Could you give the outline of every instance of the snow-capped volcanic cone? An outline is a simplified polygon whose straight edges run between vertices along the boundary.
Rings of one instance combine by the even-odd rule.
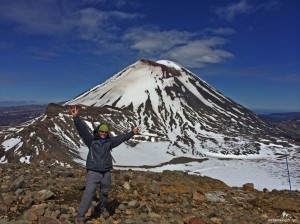
[[[111,135],[119,134],[129,130],[134,126],[140,126],[142,135],[136,136],[129,143],[123,144],[116,149],[117,165],[129,165],[131,152],[138,156],[141,166],[144,162],[153,165],[171,160],[174,156],[197,157],[206,156],[247,158],[254,157],[272,156],[283,151],[288,151],[293,155],[298,155],[299,143],[295,142],[291,137],[272,125],[263,121],[254,113],[228,98],[198,77],[183,67],[173,62],[164,60],[155,62],[147,60],[140,60],[121,71],[102,84],[98,85],[73,99],[63,105],[49,104],[44,115],[24,124],[0,132],[0,163],[21,162],[29,163],[48,164],[73,165],[84,162],[88,150],[83,143],[74,126],[70,112],[70,105],[77,105],[80,109],[80,115],[91,131],[100,122],[108,122],[111,127]],[[154,160],[149,160],[149,153],[153,156]],[[126,164],[121,161],[127,161]]]
[[[241,155],[258,154],[261,148],[261,141],[263,138],[266,144],[276,136],[277,141],[283,133],[261,120],[257,115],[226,97],[201,79],[183,67],[171,61],[163,60],[155,62],[147,60],[141,60],[129,66],[102,84],[98,85],[65,104],[72,105],[79,104],[87,106],[100,107],[111,107],[133,112],[134,116],[134,122],[147,132],[158,134],[170,142],[170,146],[178,146],[184,154],[188,152],[194,155],[216,155],[220,154]],[[170,150],[169,152],[176,155],[175,150]],[[279,140],[284,142],[288,145],[284,140]]]

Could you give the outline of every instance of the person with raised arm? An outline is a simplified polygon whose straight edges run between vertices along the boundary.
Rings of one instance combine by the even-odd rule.
[[[93,134],[89,131],[86,125],[80,118],[78,115],[79,110],[75,105],[71,109],[71,114],[72,114],[74,123],[78,132],[82,139],[89,149],[86,161],[87,176],[87,180],[86,185],[75,219],[77,224],[85,224],[85,215],[88,210],[95,195],[96,189],[99,183],[101,188],[100,193],[99,201],[94,210],[99,211],[104,219],[108,219],[110,215],[107,209],[108,194],[111,187],[111,171],[113,167],[111,150],[130,138],[139,133],[139,129],[135,126],[130,132],[116,136],[112,137],[109,134],[109,125],[104,123],[97,126],[94,130]]]

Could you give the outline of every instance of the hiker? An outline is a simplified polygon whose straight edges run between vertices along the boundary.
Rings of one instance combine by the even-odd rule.
[[[97,185],[100,184],[101,189],[100,192],[100,199],[95,208],[95,212],[100,212],[104,219],[108,219],[110,215],[107,210],[108,193],[111,187],[111,171],[113,166],[112,161],[113,159],[111,153],[112,148],[116,147],[123,142],[128,140],[135,135],[139,133],[139,129],[136,127],[133,128],[131,132],[113,137],[109,137],[109,126],[106,124],[102,124],[97,127],[94,131],[93,135],[90,133],[85,124],[80,118],[78,114],[79,109],[75,106],[71,108],[71,114],[72,114],[74,123],[77,129],[79,134],[89,149],[86,162],[87,176],[87,181],[86,185],[81,202],[80,203],[76,217],[76,223],[81,224],[85,224],[85,214],[88,210],[94,197],[96,190]]]

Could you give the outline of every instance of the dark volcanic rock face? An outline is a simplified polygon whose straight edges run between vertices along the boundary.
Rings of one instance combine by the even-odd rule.
[[[122,171],[114,170],[112,175],[113,181],[112,189],[109,196],[109,210],[111,217],[105,221],[98,215],[92,212],[93,206],[86,215],[89,224],[110,223],[176,223],[180,224],[189,223],[271,223],[275,220],[284,219],[285,223],[300,223],[300,191],[293,191],[290,197],[287,191],[259,191],[250,183],[245,184],[243,188],[230,188],[222,182],[208,177],[189,175],[183,172],[173,171],[167,171],[160,173],[133,171]],[[29,223],[74,223],[74,217],[85,186],[86,172],[84,168],[69,168],[50,166],[12,165],[0,165],[0,179],[1,183],[0,194],[1,205],[0,210],[0,223],[6,224]],[[93,204],[98,200],[97,196]]]

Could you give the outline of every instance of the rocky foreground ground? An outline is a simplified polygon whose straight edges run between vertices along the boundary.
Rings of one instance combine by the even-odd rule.
[[[113,184],[110,196],[110,218],[105,220],[100,216],[95,216],[91,209],[86,215],[90,224],[110,223],[129,224],[133,223],[194,224],[212,223],[216,224],[285,223],[300,223],[300,191],[293,191],[290,196],[288,191],[268,190],[258,191],[253,184],[249,183],[240,188],[230,187],[218,180],[202,176],[193,176],[183,172],[173,171],[166,171],[161,173],[113,170]],[[0,180],[1,184],[0,195],[0,224],[65,224],[74,223],[74,217],[85,186],[86,172],[84,168],[71,168],[48,166],[18,165],[0,165]]]

